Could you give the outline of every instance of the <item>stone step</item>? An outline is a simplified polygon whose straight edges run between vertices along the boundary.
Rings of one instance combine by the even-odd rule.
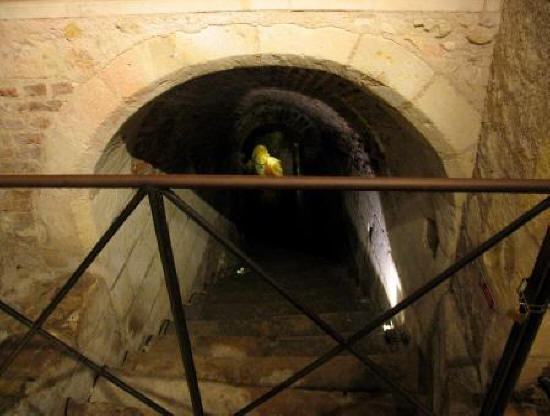
[[[291,389],[282,392],[250,413],[250,415],[266,416],[281,415],[303,416],[324,415],[341,415],[388,416],[395,415],[391,395],[387,394],[330,392],[324,391]],[[178,415],[189,415],[191,410],[190,399],[185,380],[181,378],[171,378],[128,376],[123,379],[137,389],[146,393],[151,398]],[[240,387],[222,383],[208,382],[199,382],[205,414],[224,415],[232,414],[243,407],[257,397],[268,391],[268,389],[255,387]],[[95,404],[108,402],[115,405],[139,408],[144,408],[143,404],[103,379],[100,379],[93,390],[90,402]],[[357,410],[361,405],[361,412]]]
[[[30,379],[29,377],[20,376],[18,377],[0,377],[0,409],[2,408],[1,404],[5,401],[10,401],[14,398],[19,397],[24,397],[25,393],[25,386]]]
[[[279,315],[263,319],[231,319],[209,320],[200,319],[196,320],[188,320],[187,324],[191,334],[198,336],[227,335],[240,336],[244,335],[273,337],[274,336],[297,336],[320,335],[325,334],[313,321],[304,315]],[[324,313],[319,316],[336,330],[342,332],[353,332],[359,329],[369,321],[374,316],[366,311],[354,312]],[[174,334],[173,322],[169,322],[165,329],[165,334]],[[381,335],[381,330],[377,330],[376,334]]]
[[[44,338],[36,336],[31,340],[27,346],[20,351],[17,357],[9,367],[4,375],[0,380],[11,380],[19,378],[31,378],[43,373],[48,369],[56,366],[56,364],[63,360],[63,354],[60,349],[52,345]],[[4,360],[13,350],[15,344],[15,340],[13,343],[4,343],[0,349],[0,362]]]
[[[69,401],[67,407],[65,415],[68,416],[158,416],[157,412],[151,409],[145,408],[140,408],[123,406],[110,403],[78,403],[74,401]]]
[[[210,292],[203,296],[201,300],[208,303],[222,303],[269,302],[283,300],[284,298],[270,286],[266,284],[263,286],[258,285],[251,287],[243,284],[239,290],[227,290],[219,289],[215,287],[211,288]],[[351,303],[352,298],[343,287],[331,286],[315,286],[305,288],[302,290],[289,290],[289,294],[296,298],[305,302],[310,302],[316,299],[332,299],[335,301],[343,301]],[[195,298],[193,303],[196,303]]]
[[[267,318],[272,316],[298,314],[302,313],[289,302],[284,299],[269,302],[211,303],[204,302],[188,306],[185,309],[187,319],[201,319],[205,320],[220,319],[247,319],[251,317],[258,318]],[[326,299],[321,298],[301,302],[309,309],[318,314],[325,313],[358,311],[358,306],[354,308],[346,299]],[[368,305],[365,305],[365,311],[368,311]]]
[[[313,356],[245,357],[217,357],[193,355],[198,377],[201,381],[221,382],[237,386],[273,387],[318,358]],[[352,356],[337,356],[309,375],[297,382],[293,388],[329,391],[381,392],[390,389],[358,360]],[[149,352],[131,354],[125,362],[122,370],[117,370],[119,375],[176,377],[183,377],[184,371],[176,345],[169,349],[153,346]],[[407,352],[396,354],[382,354],[372,355],[368,357],[385,370],[395,380],[412,391],[416,391],[418,380],[418,367],[416,355]]]
[[[330,336],[320,335],[270,338],[251,336],[191,336],[191,341],[194,354],[212,357],[232,357],[236,358],[247,356],[259,357],[270,356],[318,356],[333,348],[337,344]],[[375,354],[395,352],[415,352],[413,345],[388,345],[383,336],[374,334],[361,341],[357,344],[357,349],[368,354]],[[150,347],[159,353],[170,351],[178,351],[176,335],[157,336]],[[342,355],[348,355],[344,351]]]
[[[0,415],[8,414],[9,411],[13,409],[24,396],[25,395],[10,395],[6,392],[1,390],[0,397]],[[4,388],[4,384],[0,383],[0,389]]]
[[[343,280],[343,275],[341,278],[329,275],[323,275],[319,274],[309,277],[305,277],[298,275],[277,275],[273,274],[272,278],[284,288],[294,291],[305,291],[312,288],[333,288],[337,290],[342,290],[345,286]],[[209,292],[216,291],[239,292],[243,290],[256,291],[272,290],[270,285],[261,278],[255,275],[242,275],[244,276],[226,277],[220,280],[214,285],[209,288]]]

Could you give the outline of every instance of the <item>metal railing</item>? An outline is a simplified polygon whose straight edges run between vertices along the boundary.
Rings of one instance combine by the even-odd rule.
[[[160,414],[171,415],[170,411],[130,386],[104,368],[42,328],[48,318],[140,203],[147,196],[150,204],[157,241],[181,355],[194,415],[204,414],[193,358],[164,206],[164,199],[168,200],[187,215],[230,252],[242,261],[295,307],[309,318],[324,332],[339,344],[234,414],[244,415],[270,399],[342,352],[347,350],[369,368],[371,372],[390,386],[394,392],[418,409],[422,414],[433,415],[431,410],[396,382],[377,364],[354,348],[355,344],[383,324],[453,276],[460,270],[550,207],[550,196],[544,199],[437,275],[393,307],[377,316],[348,338],[345,338],[308,307],[298,300],[232,242],[221,234],[195,210],[169,188],[206,189],[293,189],[430,192],[489,192],[550,194],[550,180],[447,179],[435,178],[372,178],[350,177],[295,177],[273,178],[232,175],[0,175],[0,188],[138,188],[136,193],[34,322],[0,300],[0,309],[29,328],[11,352],[0,365],[0,377],[36,333],[51,341],[92,370]],[[498,374],[506,377],[505,389],[500,383],[488,393],[483,415],[494,415],[493,410],[505,403],[521,367],[539,325],[531,323],[528,329],[522,327],[523,355],[511,357],[503,355],[500,366],[508,369],[513,366],[514,371],[502,371]],[[541,284],[540,280],[550,282],[550,259],[547,253],[550,249],[549,233],[533,274],[539,277],[530,280],[540,288],[536,291],[528,290],[529,302],[547,303],[550,296],[550,283]]]

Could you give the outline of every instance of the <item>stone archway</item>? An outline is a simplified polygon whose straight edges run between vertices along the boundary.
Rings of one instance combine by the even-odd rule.
[[[480,125],[480,116],[444,77],[437,74],[422,60],[394,42],[378,37],[354,34],[335,28],[308,29],[293,25],[280,25],[258,28],[247,25],[226,25],[207,28],[197,33],[176,33],[166,36],[152,38],[135,46],[116,58],[96,76],[78,89],[68,104],[64,106],[58,121],[50,130],[52,137],[66,136],[73,138],[63,144],[76,150],[68,169],[75,173],[89,172],[108,141],[125,119],[139,107],[170,88],[192,78],[219,70],[247,66],[280,65],[325,70],[354,81],[375,94],[406,117],[409,122],[419,130],[443,160],[448,177],[470,176],[473,165],[472,156]],[[55,171],[57,151],[48,151],[45,171]],[[63,162],[67,164],[66,155],[61,155]],[[333,47],[324,48],[329,41]],[[77,124],[78,132],[72,129]]]
[[[481,117],[443,76],[437,74],[421,59],[389,40],[369,35],[358,35],[342,29],[330,28],[310,29],[295,25],[283,24],[258,28],[244,23],[210,27],[196,33],[179,32],[149,39],[135,46],[113,60],[95,77],[78,88],[70,101],[62,109],[57,120],[47,133],[51,139],[46,141],[44,173],[59,172],[59,166],[64,166],[64,173],[91,173],[110,139],[128,117],[147,102],[176,85],[197,76],[219,70],[245,66],[280,65],[325,70],[351,80],[379,97],[390,107],[404,116],[422,135],[441,158],[446,174],[451,177],[467,177],[471,175]],[[96,234],[90,219],[87,192],[82,192],[76,198],[73,191],[68,201],[81,241],[87,246]],[[46,207],[50,206],[45,196],[40,203]],[[331,48],[324,47],[330,42]]]
[[[471,177],[481,117],[442,75],[438,74],[420,58],[390,40],[369,35],[360,35],[336,28],[311,29],[287,24],[259,27],[242,24],[232,24],[223,26],[213,26],[195,33],[178,32],[149,39],[131,48],[106,65],[95,77],[77,89],[47,133],[51,140],[45,141],[44,173],[59,173],[58,166],[64,166],[64,173],[94,173],[111,139],[129,117],[152,100],[176,86],[201,76],[235,68],[273,66],[320,70],[350,82],[379,101],[389,113],[393,114],[415,132],[442,164],[442,172],[433,174],[454,177]],[[38,201],[39,211],[51,237],[51,243],[71,252],[85,251],[96,240],[104,225],[128,196],[129,192],[120,192],[109,209],[101,212],[100,223],[89,190],[42,193]],[[434,254],[429,266],[419,271],[415,259],[405,267],[420,280],[450,261],[454,255],[463,197],[441,198],[434,216],[402,222],[395,227],[394,234],[422,234],[423,238],[432,233],[434,223],[440,234],[438,243],[440,255]],[[360,120],[364,116],[361,99],[346,103],[346,112]],[[407,255],[407,242],[403,240],[400,244],[401,258]],[[417,286],[418,280],[411,280],[409,289]],[[75,228],[80,244],[74,245]],[[404,201],[397,201],[393,206],[398,206]],[[397,145],[396,151],[404,150]]]
[[[46,132],[43,144],[43,173],[93,173],[112,138],[127,119],[142,107],[173,87],[200,76],[231,68],[273,66],[321,70],[351,82],[378,99],[389,112],[394,112],[415,129],[442,163],[442,174],[455,177],[471,175],[481,117],[443,76],[437,73],[419,57],[388,39],[335,28],[311,28],[290,24],[259,26],[244,24],[212,25],[197,32],[179,32],[153,37],[133,46],[99,69],[91,79],[77,87]],[[96,241],[105,224],[125,201],[129,192],[115,191],[114,203],[103,211],[95,212],[93,193],[88,190],[50,190],[38,193],[35,203],[38,219],[44,226],[44,241],[56,251],[64,254],[74,262]],[[129,337],[122,336],[111,343],[118,352],[121,344],[134,349],[140,337],[150,332],[158,320],[167,311],[167,302],[158,286],[148,286],[152,281],[133,281],[134,275],[120,273],[119,283],[125,282],[133,286],[120,288],[110,275],[99,269],[91,270],[101,283],[103,298],[113,302],[113,311],[103,312],[110,316],[116,313],[125,318],[112,324],[113,332],[128,332]],[[460,218],[460,199],[456,198],[441,213],[442,217],[449,213],[451,220],[439,227],[447,234],[453,234]],[[128,245],[114,245],[114,251],[107,254],[114,263],[125,263]],[[347,107],[349,114],[361,119],[363,112],[360,101],[351,100]],[[110,331],[102,331],[102,336],[92,339],[100,351],[108,344],[103,335]],[[410,223],[405,223],[400,230],[405,234],[414,234]],[[161,270],[153,259],[150,263],[154,272]],[[136,308],[125,308],[124,303],[135,303]],[[437,218],[432,218],[431,224],[441,225]],[[446,253],[453,255],[452,243]],[[147,322],[139,318],[146,315],[150,318]],[[207,246],[207,242],[201,238],[200,245]],[[152,252],[154,245],[143,248]],[[143,212],[147,214],[148,208],[144,203]],[[141,308],[151,305],[155,308]]]

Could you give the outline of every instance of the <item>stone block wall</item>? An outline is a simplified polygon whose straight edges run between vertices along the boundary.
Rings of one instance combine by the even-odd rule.
[[[163,321],[172,318],[148,202],[145,198],[46,323],[45,328],[101,365],[119,366],[128,351],[135,351],[151,336],[157,333]],[[22,374],[29,374],[24,384],[24,396],[10,412],[14,414],[27,414],[38,411],[50,414],[62,414],[67,397],[80,401],[85,400],[95,376],[83,366],[53,350],[50,354],[38,353],[26,362],[31,368],[26,369],[24,361],[13,365],[14,386]],[[180,280],[182,299],[188,304],[194,294],[200,293],[219,276],[233,269],[235,262],[224,249],[183,213],[166,200],[165,205],[178,276]],[[47,265],[39,255],[30,263],[32,256],[32,246],[17,245],[17,251],[4,252],[2,260],[2,298],[31,319],[36,318],[56,291],[65,281],[75,264],[75,259],[64,259],[60,252],[46,253],[60,258],[58,265]],[[135,192],[128,190],[102,190],[90,194],[99,236]],[[191,191],[176,191],[177,194],[217,227],[218,231],[230,238],[235,238],[233,225]],[[151,167],[139,162],[132,164],[129,156],[122,147],[118,158],[114,157],[115,152],[110,153],[111,162],[126,159],[119,167],[118,173],[128,173],[132,167],[141,169],[141,173],[151,173]],[[6,316],[1,316],[1,342],[22,333],[24,328]],[[38,344],[29,346],[34,352],[50,348],[37,340]],[[1,381],[4,388],[12,385]],[[105,163],[103,170],[113,166]],[[63,260],[67,262],[60,272]]]
[[[171,316],[149,203],[145,198],[98,258],[97,270],[105,280],[124,336],[126,349],[135,349],[148,336],[155,333],[163,320]],[[181,295],[184,302],[189,302],[194,294],[204,291],[204,287],[222,274],[227,273],[234,263],[234,259],[198,225],[168,201],[164,202],[178,276],[180,280]],[[145,162],[132,159],[117,134],[106,150],[105,157],[101,159],[96,168],[96,173],[145,174],[155,173],[154,169]],[[130,190],[101,190],[91,192],[92,213],[98,230],[104,230],[136,191]],[[221,233],[233,240],[236,234],[233,225],[193,192],[186,190],[176,190],[177,194],[195,209]]]
[[[550,125],[549,121],[550,81],[548,74],[550,59],[550,4],[542,0],[506,0],[504,4],[500,31],[495,43],[495,50],[474,177],[486,178],[550,178]],[[441,306],[446,318],[440,322],[440,329],[444,335],[440,355],[445,358],[441,364],[441,373],[448,374],[440,384],[446,392],[448,410],[457,414],[478,404],[490,381],[499,359],[514,319],[518,319],[519,300],[516,291],[522,279],[530,276],[541,243],[550,222],[550,213],[546,212],[487,253],[458,276]],[[543,199],[542,195],[483,194],[468,196],[458,250],[459,256],[482,242],[522,213]],[[516,388],[521,390],[534,385],[538,376],[550,372],[550,321],[547,314]],[[485,297],[481,286],[486,283],[494,301],[494,307]]]

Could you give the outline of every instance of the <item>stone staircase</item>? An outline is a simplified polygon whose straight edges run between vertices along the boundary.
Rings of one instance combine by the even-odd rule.
[[[206,414],[230,415],[337,344],[306,317],[302,315],[252,272],[225,277],[204,294],[196,297],[186,310],[200,389]],[[417,413],[393,395],[390,389],[374,376],[355,358],[348,353],[343,353],[251,413],[257,415],[412,415]],[[338,331],[348,334],[360,328],[377,310],[371,303],[354,301],[342,280],[342,268],[326,260],[304,255],[290,262],[284,253],[259,259],[262,265],[300,300],[309,306]],[[140,351],[129,354],[120,368],[111,371],[178,415],[192,414],[176,338],[172,324],[168,322]],[[357,347],[383,367],[408,390],[418,391],[418,353],[413,345],[388,344],[381,329],[369,337]],[[67,415],[153,415],[153,411],[104,380],[98,379],[87,403],[68,402]]]

